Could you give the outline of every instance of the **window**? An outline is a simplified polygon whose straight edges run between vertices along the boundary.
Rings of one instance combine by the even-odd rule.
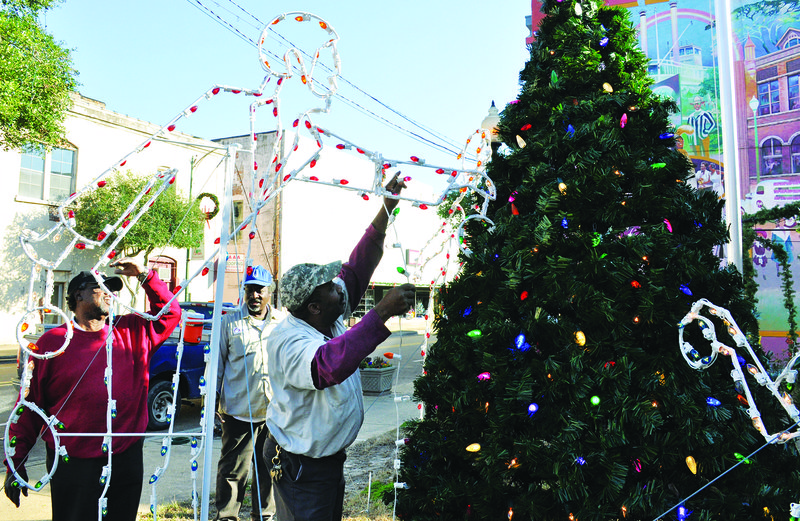
[[[792,140],[791,151],[792,173],[800,174],[800,134]]]
[[[26,147],[22,152],[19,185],[19,195],[38,199],[42,199],[43,195],[42,191],[44,175],[45,153],[43,149],[35,147]]]
[[[787,77],[788,91],[788,102],[789,110],[793,110],[800,109],[800,74],[796,74]]]
[[[778,79],[758,84],[759,115],[766,115],[780,112],[780,96]]]
[[[64,293],[65,295],[66,283],[64,282],[54,282],[53,293],[50,300],[50,304],[52,306],[66,311],[64,304],[65,300]],[[55,325],[63,323],[63,317],[57,313],[47,310],[43,310],[40,312],[41,322],[45,324]],[[38,305],[43,306],[42,298]]]
[[[782,144],[777,138],[770,138],[763,144],[761,149],[762,157],[762,171],[763,175],[780,175],[783,173],[782,168]]]
[[[74,191],[75,175],[75,150],[55,148],[49,153],[42,147],[26,147],[21,154],[21,163],[18,190],[18,196],[42,200],[59,201],[67,197]]]
[[[230,240],[236,242],[242,240],[243,235],[243,231],[236,233],[234,233],[242,223],[244,219],[244,202],[240,200],[241,201],[232,201],[232,212],[230,228],[231,238]]]
[[[784,46],[784,49],[800,45],[800,37],[793,37],[788,40]]]

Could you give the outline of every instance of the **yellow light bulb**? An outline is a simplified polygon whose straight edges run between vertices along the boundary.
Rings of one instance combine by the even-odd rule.
[[[687,456],[685,461],[689,469],[693,474],[697,474],[697,465],[695,459],[691,456]]]
[[[577,331],[575,334],[575,339],[576,343],[580,346],[584,346],[586,343],[586,338],[585,334],[581,331]]]
[[[566,194],[567,186],[564,182],[560,182],[558,186],[558,188],[561,194],[564,195]]]
[[[481,447],[479,443],[473,443],[469,445],[466,448],[467,451],[475,453],[480,451]]]

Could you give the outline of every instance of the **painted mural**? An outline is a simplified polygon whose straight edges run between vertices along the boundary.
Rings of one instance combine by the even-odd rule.
[[[675,100],[680,112],[673,115],[677,147],[694,164],[695,176],[692,182],[699,190],[713,190],[723,199],[725,170],[722,161],[722,125],[728,123],[721,121],[718,60],[723,52],[734,54],[735,120],[738,135],[740,210],[748,213],[800,200],[800,0],[733,0],[731,19],[734,34],[732,49],[719,49],[713,0],[607,0],[607,4],[627,8],[639,32],[640,47],[649,59],[649,72],[654,80],[653,90]],[[780,356],[785,355],[786,311],[783,307],[778,266],[770,251],[757,247],[750,252],[758,276],[760,323],[764,347]],[[796,287],[800,288],[800,266],[794,244],[800,244],[800,227],[793,221],[770,223],[759,228],[758,234],[784,244],[793,259],[792,268]],[[532,0],[532,30],[541,18],[539,1]]]

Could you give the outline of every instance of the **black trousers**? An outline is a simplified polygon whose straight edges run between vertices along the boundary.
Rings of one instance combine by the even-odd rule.
[[[217,520],[238,520],[238,515],[245,496],[248,475],[251,474],[251,460],[256,463],[252,473],[251,486],[252,510],[251,516],[253,520],[269,520],[274,518],[275,509],[269,468],[260,456],[269,433],[264,421],[253,424],[222,414],[222,443],[216,478],[216,492],[215,499],[217,510]],[[252,439],[255,435],[255,445]]]
[[[53,521],[90,521],[99,520],[98,500],[104,488],[100,481],[103,468],[108,462],[107,457],[83,459],[71,457],[68,462],[60,461],[57,469],[50,482]],[[143,483],[143,440],[139,440],[122,453],[114,453],[112,457],[110,483],[107,495],[107,513],[102,521],[135,521],[139,505]],[[47,448],[47,467],[51,469],[55,456],[54,451]]]
[[[335,455],[322,458],[312,458],[287,452],[281,448],[279,457],[282,469],[282,477],[274,483],[277,520],[282,521],[338,521],[342,519],[345,485],[343,467],[346,456],[344,449]],[[271,468],[277,445],[271,436],[264,444],[264,460]]]

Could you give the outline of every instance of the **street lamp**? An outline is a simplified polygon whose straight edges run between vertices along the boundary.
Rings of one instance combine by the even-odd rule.
[[[760,173],[759,144],[757,130],[757,112],[759,105],[759,101],[756,96],[753,96],[749,102],[749,106],[753,112],[754,126],[755,158],[756,156],[756,170],[757,178],[756,183],[758,184],[760,181]]]
[[[499,112],[498,108],[496,106],[493,100],[487,115],[481,123],[481,128],[486,129],[490,131],[490,139],[492,151],[493,153],[497,153],[498,149],[502,143],[498,131],[497,127],[500,121]]]

